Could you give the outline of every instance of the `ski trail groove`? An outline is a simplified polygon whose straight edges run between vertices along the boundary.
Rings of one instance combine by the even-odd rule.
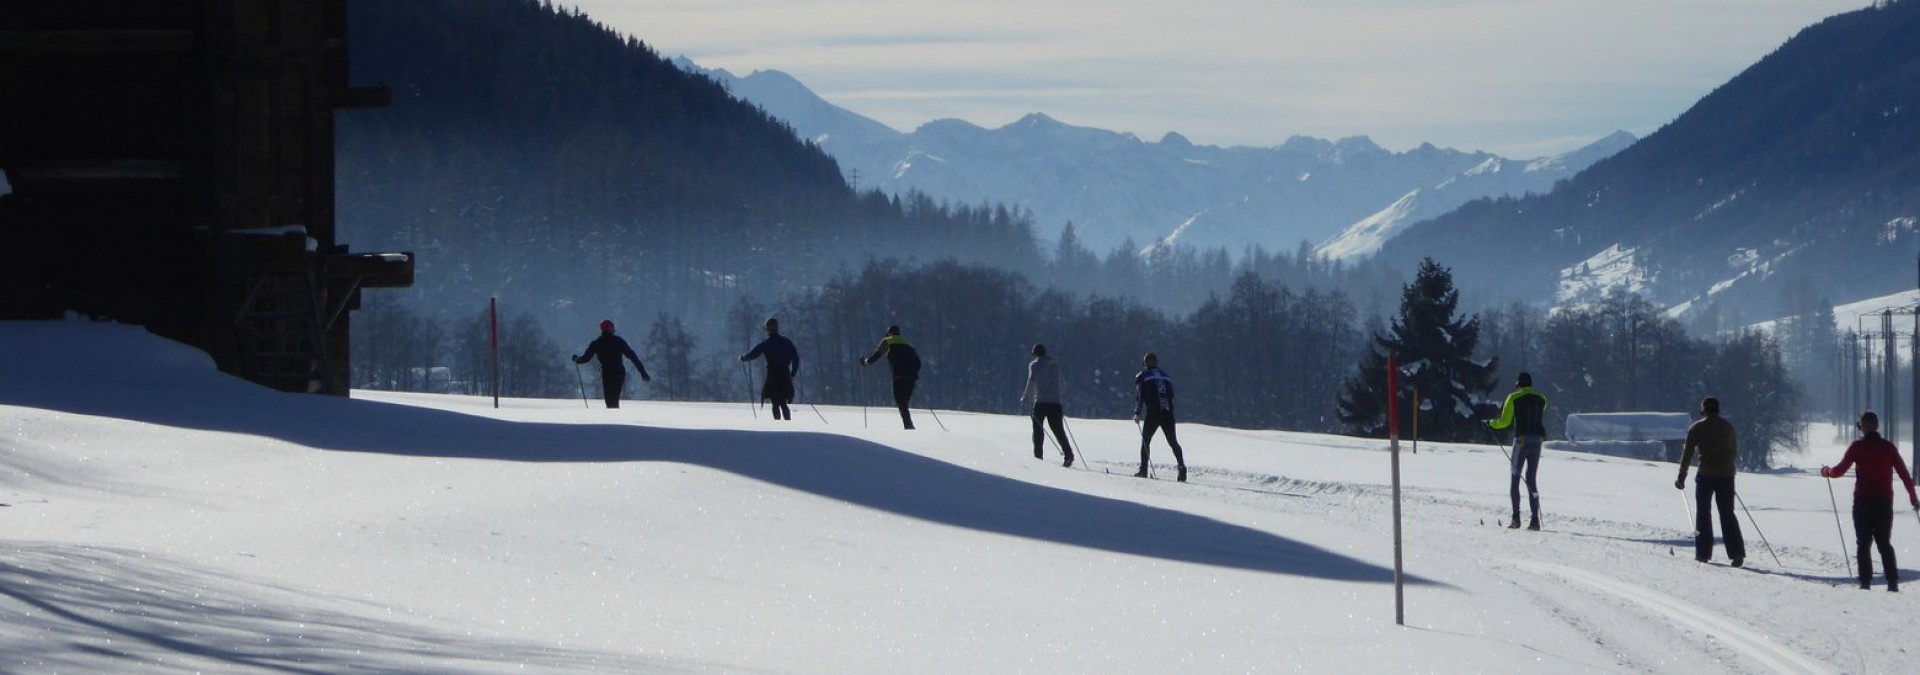
[[[1753,659],[1773,672],[1827,675],[1833,672],[1825,666],[1734,621],[1703,608],[1686,603],[1677,599],[1600,573],[1549,563],[1533,561],[1516,561],[1517,566],[1540,573],[1554,575],[1589,586],[1599,591],[1638,603],[1678,623],[1689,626],[1724,643],[1728,647]]]

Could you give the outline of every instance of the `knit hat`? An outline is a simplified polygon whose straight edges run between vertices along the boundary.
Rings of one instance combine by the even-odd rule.
[[[1515,386],[1518,387],[1529,387],[1533,384],[1531,376],[1529,373],[1523,371],[1518,374]]]

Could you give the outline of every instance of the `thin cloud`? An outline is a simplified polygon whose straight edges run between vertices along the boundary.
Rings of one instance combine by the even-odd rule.
[[[1200,143],[1270,145],[1294,135],[1333,137],[1368,135],[1391,149],[1424,143],[1505,153],[1664,124],[1719,84],[1826,16],[1866,6],[1865,0],[1392,0],[1146,1],[1058,0],[1050,2],[894,0],[888,3],[584,0],[576,4],[595,19],[641,38],[667,55],[685,55],[706,66],[742,72],[772,68],[793,74],[829,100],[903,130],[934,119],[959,117],[988,127],[1039,111],[1071,123],[1152,137],[1175,130]]]

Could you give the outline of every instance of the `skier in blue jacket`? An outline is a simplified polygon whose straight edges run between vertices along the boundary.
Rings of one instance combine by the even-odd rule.
[[[1157,354],[1150,352],[1143,356],[1143,370],[1134,377],[1137,390],[1136,405],[1133,420],[1142,423],[1144,411],[1144,424],[1141,428],[1142,436],[1140,453],[1141,463],[1135,477],[1148,477],[1151,440],[1156,430],[1162,429],[1175,457],[1178,469],[1177,480],[1185,483],[1187,475],[1182,449],[1175,432],[1174,389],[1170,378],[1158,366]]]

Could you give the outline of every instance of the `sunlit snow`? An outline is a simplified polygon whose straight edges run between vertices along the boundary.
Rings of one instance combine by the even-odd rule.
[[[1066,401],[1082,462],[1072,469],[1032,458],[1025,417],[942,411],[905,432],[887,409],[799,404],[797,420],[778,424],[743,403],[630,402],[617,411],[557,401],[361,392],[353,400],[272,392],[218,373],[204,354],[124,326],[78,322],[0,322],[0,672],[509,672],[1064,673],[1375,672],[1514,673],[1905,672],[1912,660],[1897,637],[1919,606],[1914,595],[1854,590],[1830,495],[1845,509],[1852,479],[1829,483],[1805,468],[1838,460],[1842,439],[1820,429],[1792,469],[1740,477],[1750,551],[1746,569],[1692,561],[1690,494],[1673,489],[1674,465],[1548,450],[1539,473],[1546,531],[1506,530],[1508,462],[1497,446],[1408,442],[1402,454],[1406,626],[1394,625],[1391,457],[1383,440],[1180,425],[1192,482],[1176,484],[1164,441],[1152,447],[1156,479],[1133,479],[1139,437],[1123,402]],[[1893,540],[1911,571],[1920,527],[1902,505]],[[1204,392],[1187,392],[1189,411],[1206,404]]]

